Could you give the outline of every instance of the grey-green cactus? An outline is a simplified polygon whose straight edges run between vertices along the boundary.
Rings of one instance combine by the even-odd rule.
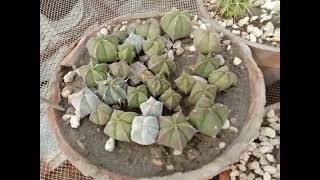
[[[111,116],[111,118],[104,129],[104,133],[109,136],[119,141],[125,141],[129,142],[130,140],[131,127],[133,119],[138,115],[137,113],[133,112],[126,112],[119,110],[114,110]]]
[[[203,55],[204,54],[199,53],[196,61],[195,70],[194,70],[196,74],[202,77],[207,78],[212,71],[216,70],[219,66],[219,60],[213,57],[211,51],[207,56]]]
[[[160,95],[166,90],[170,87],[170,83],[166,80],[165,75],[162,73],[160,73],[154,76],[147,76],[145,81],[149,91],[153,96],[157,96]]]
[[[172,110],[176,108],[176,107],[180,105],[180,102],[182,98],[182,96],[173,90],[169,87],[160,97],[159,100],[164,103],[164,105],[167,109]]]
[[[151,96],[150,96],[148,100],[140,105],[140,109],[144,117],[145,116],[151,116],[158,117],[162,115],[163,107],[163,103],[159,101],[158,101]]]
[[[132,87],[128,86],[127,88],[128,102],[128,106],[131,108],[138,108],[143,102],[147,101],[148,97],[148,91],[146,86],[145,85],[141,85],[137,87]]]
[[[217,89],[214,85],[208,84],[202,83],[204,82],[197,81],[194,86],[190,94],[189,98],[189,102],[192,104],[196,104],[200,98],[204,96],[205,97],[209,98],[210,100],[214,101],[216,96],[217,90]]]
[[[101,103],[97,105],[94,111],[90,114],[89,119],[89,120],[95,124],[99,125],[103,125],[107,124],[107,123],[110,119],[111,115],[113,111],[113,109],[109,106],[104,103]]]
[[[130,64],[136,56],[135,49],[134,45],[128,44],[129,43],[125,43],[121,45],[118,45],[118,56],[120,60],[123,60]]]
[[[143,47],[143,40],[144,40],[142,36],[138,35],[137,35],[132,32],[133,33],[130,33],[129,37],[127,39],[126,38],[124,42],[129,44],[134,45],[136,53],[139,54]]]
[[[98,60],[99,63],[106,63],[115,61],[117,58],[117,46],[119,42],[119,39],[116,37],[112,35],[106,35],[108,36],[102,35],[98,36],[96,36],[89,39],[86,45],[87,48],[90,56],[97,60]]]
[[[123,31],[115,31],[111,34],[114,36],[117,38],[118,38],[120,44],[121,44],[125,41],[128,36],[128,34],[126,30],[121,30]]]
[[[209,26],[208,29],[205,30],[200,28],[195,31],[194,34],[193,43],[197,50],[199,52],[203,54],[209,54],[207,53],[213,52],[214,53],[218,51],[220,46],[218,33],[216,32],[212,26]]]
[[[155,55],[151,56],[150,60],[148,62],[148,67],[153,73],[157,74],[161,72],[168,76],[172,73],[176,71],[176,65],[174,61],[168,58],[166,54],[162,54],[164,55]]]
[[[89,65],[84,65],[79,68],[79,73],[83,79],[86,86],[89,87],[96,87],[98,81],[101,81],[106,79],[108,75],[107,74],[109,70],[109,68],[107,64],[101,63],[103,64]]]
[[[165,41],[161,36],[157,36],[157,37],[151,39],[147,39],[143,44],[143,50],[145,54],[149,57],[153,56],[154,55],[160,55],[164,53],[165,51]]]
[[[228,66],[225,65],[218,69],[210,73],[208,80],[210,84],[216,85],[215,86],[219,89],[217,90],[222,91],[232,86],[232,85],[236,85],[237,81],[237,77],[233,72],[229,71]]]
[[[177,88],[186,95],[191,91],[193,87],[196,82],[196,80],[190,75],[184,71],[183,71],[181,75],[174,81]]]
[[[107,79],[108,80],[100,81],[99,80],[98,87],[98,94],[101,96],[103,101],[110,105],[110,104],[114,104],[119,103],[120,105],[123,101],[123,100],[127,99],[126,88],[127,86],[126,81],[119,77],[114,78],[110,74]]]
[[[170,116],[161,116],[159,117],[160,129],[159,136],[157,142],[162,145],[167,146],[176,150],[182,151],[185,146],[186,146],[188,141],[191,140],[197,131],[187,120],[185,116],[183,115],[181,111],[180,111]]]
[[[170,38],[174,41],[181,38],[188,37],[192,31],[191,16],[188,12],[184,11],[176,10],[178,9],[174,8],[164,16],[161,18],[161,22],[160,23],[163,30]]]
[[[212,100],[206,97],[201,97],[197,103],[194,109],[190,112],[189,117],[189,122],[200,132],[206,135],[213,137],[215,137],[222,127],[223,126],[231,111],[228,107],[222,104],[218,103],[214,104]]]
[[[139,144],[144,145],[150,145],[156,142],[157,136],[158,138],[159,126],[158,120],[156,117],[152,116],[136,116],[133,120],[132,125],[131,136],[131,140]]]
[[[144,24],[141,24],[137,25],[135,29],[135,33],[142,36],[147,39],[151,39],[157,36],[160,36],[161,34],[161,32],[160,25],[157,19],[151,18],[152,19],[148,19]]]
[[[116,77],[120,77],[124,79],[128,77],[129,76],[131,72],[131,68],[130,67],[127,63],[128,62],[121,60],[123,61],[117,62],[112,63],[109,67],[110,67],[110,70],[113,76],[114,75]]]
[[[139,80],[143,82],[144,83],[146,83],[146,79],[153,77],[155,75],[151,72],[146,70],[147,71],[142,71],[139,75]]]

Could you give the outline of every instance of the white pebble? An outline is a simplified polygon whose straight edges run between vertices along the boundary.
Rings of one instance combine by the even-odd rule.
[[[245,161],[246,163],[248,161],[250,157],[248,153],[243,153],[240,158],[241,159]]]
[[[232,26],[233,24],[233,19],[231,18],[232,19],[228,19],[226,22],[226,26]]]
[[[193,45],[189,47],[189,49],[191,52],[195,52],[196,50],[194,45]]]
[[[231,118],[230,120],[232,124],[236,124],[237,123],[237,119],[235,118]]]
[[[246,17],[243,18],[239,20],[237,24],[240,26],[238,27],[241,27],[249,22],[250,18],[246,16]]]
[[[230,180],[236,180],[238,179],[234,176],[230,176]]]
[[[68,83],[72,82],[76,74],[76,72],[75,71],[71,71],[69,72],[63,77],[64,81],[64,82]]]
[[[274,167],[270,165],[267,165],[263,167],[263,169],[266,173],[267,172],[271,174],[275,174],[277,171],[278,170]]]
[[[264,174],[263,170],[259,167],[260,168],[254,169],[254,171],[255,173],[262,176]]]
[[[105,150],[109,152],[112,152],[115,148],[115,140],[114,139],[110,137],[106,142],[105,146]]]
[[[265,136],[261,135],[257,138],[261,141],[268,141],[268,138]]]
[[[247,167],[251,170],[257,169],[260,168],[258,161],[254,161],[250,163],[249,163]]]
[[[225,45],[230,45],[231,41],[232,40],[224,40],[223,43]]]
[[[67,86],[63,88],[61,94],[62,97],[67,98],[68,98],[69,95],[72,94],[73,91],[70,86]]]
[[[259,158],[263,155],[262,154],[259,149],[257,149],[253,151],[252,155],[258,158]]]
[[[273,155],[271,154],[266,154],[266,159],[270,162],[275,162],[275,159]]]
[[[216,55],[215,58],[217,58],[219,62],[220,67],[222,65],[224,65],[225,61],[225,60],[222,55],[218,54],[220,55]]]
[[[238,164],[240,165],[238,167],[240,171],[245,172],[246,171],[246,167],[242,164]]]
[[[263,180],[271,180],[271,175],[267,172],[266,171],[263,175]]]
[[[259,16],[253,16],[250,18],[250,22],[252,22],[258,19]]]
[[[78,128],[80,125],[80,117],[76,115],[72,115],[74,116],[71,116],[70,120],[70,124],[72,128]]]
[[[165,167],[169,170],[173,170],[174,168],[174,166],[172,165],[168,165]]]
[[[239,176],[239,180],[246,180],[246,174],[245,173],[241,173]]]
[[[275,139],[271,139],[269,140],[270,142],[273,146],[280,145],[280,139],[276,138]]]
[[[145,55],[141,56],[139,56],[139,60],[143,62],[147,62],[149,59],[149,57]]]
[[[124,25],[128,24],[128,21],[124,21],[123,20],[122,25]]]
[[[169,49],[167,50],[171,49],[171,48],[173,45],[172,41],[169,39],[167,39],[166,42],[166,49]]]
[[[65,122],[66,121],[70,119],[72,115],[70,114],[66,114],[62,116],[62,118]]]
[[[239,176],[240,172],[236,170],[232,170],[234,171],[231,171],[230,176],[233,177]]]
[[[225,121],[225,122],[221,128],[224,129],[228,129],[230,126],[230,122],[227,118]]]
[[[269,160],[268,162],[266,158],[262,156],[261,158],[260,156],[259,163],[262,165],[268,165],[269,164]]]
[[[250,172],[248,176],[247,175],[247,180],[254,180],[255,178],[255,174]]]
[[[248,150],[250,151],[254,151],[257,147],[256,143],[255,142],[251,142],[249,145]]]
[[[108,35],[108,33],[109,33],[107,28],[102,28],[100,31],[100,33],[104,35]]]
[[[273,109],[269,110],[267,113],[267,117],[270,118],[274,117],[275,115],[275,113]]]
[[[238,29],[240,27],[236,24],[233,24],[232,27],[234,29]]]
[[[240,31],[238,30],[232,30],[232,33],[238,35],[240,35]]]
[[[261,24],[262,23],[271,19],[272,19],[272,15],[271,14],[269,15],[263,16],[265,17],[259,16],[263,18],[260,19]]]
[[[192,20],[192,21],[197,22],[198,20],[198,15],[195,15]]]
[[[119,31],[123,31],[128,29],[127,28],[126,26],[122,26]]]
[[[253,3],[254,7],[258,7],[264,4],[265,2],[265,0],[257,0]]]
[[[268,127],[262,127],[260,130],[260,135],[269,137],[274,138],[276,135],[275,129],[274,131],[272,128]]]
[[[263,31],[261,31],[258,27],[254,27],[252,31],[252,34],[256,36],[258,38],[262,36],[263,35]]]
[[[220,142],[218,145],[220,149],[223,149],[225,147],[226,143],[224,142]]]
[[[227,51],[231,50],[231,45],[228,45],[227,47]]]
[[[249,37],[251,42],[256,42],[257,40],[256,36],[252,33],[250,33]]]
[[[236,57],[235,57],[233,61],[233,65],[237,66],[241,64],[242,60],[240,58]]]
[[[200,27],[200,29],[207,30],[207,25],[205,24],[201,24]]]
[[[177,41],[173,44],[173,48],[176,49],[180,48],[182,44],[183,43],[179,40]]]
[[[279,117],[275,116],[274,117],[268,118],[267,119],[268,123],[269,121],[270,123],[279,121]]]
[[[268,21],[270,22],[265,23],[267,24],[263,26],[262,29],[264,32],[264,36],[269,37],[269,36],[273,36],[274,30],[274,24],[273,26],[272,22]]]
[[[184,52],[184,48],[180,48],[182,47],[178,48],[176,51],[176,54],[179,56],[183,54]]]
[[[239,130],[235,127],[232,126],[228,129],[235,132],[236,134],[238,131]]]
[[[266,146],[263,146],[259,147],[259,151],[263,154],[272,152],[273,148],[273,146],[272,145],[268,146],[270,145]]]
[[[260,177],[256,177],[258,178],[255,178],[255,180],[264,180]]]
[[[246,31],[249,33],[253,32],[254,26],[250,24],[250,25],[247,26],[246,29],[247,27]]]
[[[174,150],[173,153],[173,155],[177,156],[182,154],[182,151],[178,150]]]
[[[168,52],[168,57],[170,60],[174,60],[174,56],[173,51],[171,48]]]

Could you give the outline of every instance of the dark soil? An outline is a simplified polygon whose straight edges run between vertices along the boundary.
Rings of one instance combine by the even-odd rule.
[[[92,123],[86,117],[82,120],[79,129],[72,129],[69,124],[61,119],[63,114],[61,112],[58,123],[62,134],[66,140],[73,148],[76,151],[88,159],[91,163],[115,173],[129,176],[138,177],[165,176],[178,172],[184,172],[197,169],[211,162],[224,151],[218,148],[218,144],[222,141],[226,143],[226,147],[237,137],[237,133],[231,130],[221,130],[217,137],[213,138],[197,133],[187,145],[184,150],[183,154],[178,156],[173,155],[173,150],[164,146],[155,144],[147,146],[143,146],[132,142],[123,142],[117,141],[115,150],[112,152],[107,152],[104,148],[106,142],[109,137],[103,133],[104,126],[98,126]],[[232,87],[223,92],[218,93],[216,101],[227,105],[232,111],[230,119],[234,117],[238,119],[238,123],[234,126],[240,130],[243,122],[245,121],[250,102],[250,93],[247,69],[243,63],[238,66],[232,65],[232,61],[235,56],[241,57],[238,53],[237,47],[232,46],[231,51],[226,51],[224,46],[222,53],[231,71],[235,73],[238,77],[238,83],[236,87]],[[170,80],[171,82],[185,69],[190,73],[195,65],[196,53],[194,52],[186,51],[181,57],[175,56],[178,70]],[[192,107],[187,102],[187,98],[185,95],[181,103],[184,114],[187,116]],[[62,98],[61,104],[66,107],[70,107],[67,104],[67,99]],[[75,82],[79,88],[82,83],[78,76]],[[166,170],[168,165],[174,165],[174,170]],[[66,74],[71,69],[64,69],[62,75]],[[164,114],[171,114],[174,113],[165,109]],[[140,113],[138,109],[134,109]]]

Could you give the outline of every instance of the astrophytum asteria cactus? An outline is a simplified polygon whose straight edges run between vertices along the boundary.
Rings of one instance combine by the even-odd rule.
[[[189,116],[189,120],[192,125],[200,132],[206,135],[213,137],[215,137],[220,130],[222,126],[223,126],[231,111],[228,107],[222,104],[218,103],[214,104],[212,100],[205,97],[201,97],[194,109],[190,112]]]
[[[123,101],[123,100],[127,99],[126,89],[127,83],[126,85],[126,81],[119,77],[115,77],[115,78],[110,75],[109,75],[107,79],[108,80],[100,81],[99,80],[98,87],[98,94],[103,97],[102,98],[103,101],[110,105],[111,104],[117,104],[117,103],[121,104]]]
[[[167,109],[172,110],[176,108],[176,107],[180,105],[180,100],[181,102],[182,97],[181,95],[177,93],[169,87],[160,97],[159,100],[164,103],[164,105]]]
[[[163,107],[163,103],[158,101],[151,96],[148,100],[140,105],[140,109],[144,117],[145,116],[151,116],[158,117],[162,115]]]
[[[205,78],[208,78],[209,74],[213,71],[217,69],[219,66],[219,60],[213,57],[211,51],[207,56],[203,55],[204,54],[199,53],[197,59],[196,58],[196,63],[194,72],[198,75]]]
[[[134,45],[126,43],[125,43],[121,45],[118,45],[118,56],[120,60],[123,60],[127,62],[127,63],[131,63],[136,56],[136,54]]]
[[[183,71],[181,75],[174,81],[177,88],[186,95],[191,91],[193,87],[196,82],[196,80],[190,75],[184,71]]]
[[[207,54],[211,52],[215,53],[216,52],[219,50],[219,45],[220,47],[218,34],[211,26],[207,28],[209,29],[202,29],[200,28],[195,31],[193,35],[193,43],[197,50],[199,52],[203,54]]]
[[[208,98],[213,101],[214,101],[216,96],[217,90],[217,89],[214,85],[208,84],[202,83],[204,82],[197,81],[191,91],[189,98],[189,102],[192,104],[196,104],[199,99],[203,96],[207,97]]]
[[[166,79],[165,75],[162,73],[160,73],[154,76],[147,76],[145,81],[149,91],[153,96],[157,96],[160,95],[166,90],[170,87],[170,84]]]
[[[90,114],[96,109],[97,105],[101,103],[101,102],[98,96],[88,88],[85,87],[80,91],[76,93],[72,94],[68,96],[68,102],[75,108],[76,114],[80,116],[80,118],[82,118]]]
[[[186,146],[188,141],[191,140],[197,131],[187,120],[186,118],[181,111],[180,111],[170,116],[160,116],[159,119],[160,129],[159,136],[157,142],[162,145],[167,146],[176,150],[181,151],[182,151],[185,146]]]
[[[132,87],[128,86],[127,88],[128,102],[128,106],[131,108],[138,108],[143,102],[147,101],[148,97],[148,91],[146,86],[145,85],[141,85],[137,87]]]
[[[101,63],[103,64],[89,65],[84,65],[79,68],[79,73],[83,79],[86,86],[89,87],[93,87],[97,86],[97,82],[100,81],[104,80],[106,79],[108,75],[107,74],[109,70],[109,68],[107,64]]]
[[[117,46],[119,42],[119,39],[116,37],[112,35],[106,35],[108,36],[102,35],[98,36],[96,36],[89,39],[86,45],[87,48],[90,56],[97,60],[98,62],[102,63],[106,63],[115,61],[117,58]]]
[[[232,86],[232,85],[236,85],[237,81],[237,77],[233,72],[229,71],[228,66],[224,66],[210,73],[208,80],[210,84],[216,85],[215,86],[219,89],[217,90],[222,91]]]
[[[133,120],[132,125],[131,136],[131,140],[139,144],[144,145],[150,145],[155,143],[157,139],[159,131],[159,125],[158,120],[156,117],[152,116],[136,116]]]
[[[101,103],[97,105],[95,110],[93,111],[89,117],[89,120],[95,124],[99,125],[103,125],[107,124],[107,123],[110,119],[111,115],[113,111],[113,109],[109,106],[104,103]]]
[[[160,23],[163,31],[174,41],[181,38],[188,37],[192,31],[191,16],[188,12],[184,11],[176,10],[178,9],[174,8],[164,16],[161,18],[161,22]]]
[[[134,45],[136,53],[139,54],[143,47],[143,42],[144,38],[142,36],[138,35],[137,35],[132,32],[133,33],[130,33],[129,37],[127,39],[126,38],[124,42],[129,44]]]
[[[148,39],[143,42],[143,50],[145,54],[149,57],[153,56],[154,55],[160,55],[164,53],[165,51],[165,41],[163,37],[157,36],[159,37],[151,38],[153,39]]]
[[[145,81],[149,78],[155,77],[154,76],[154,74],[152,72],[145,70],[147,71],[142,71],[139,75],[139,80],[145,83],[147,82]]]
[[[149,39],[153,38],[157,36],[160,36],[161,34],[160,24],[159,23],[157,19],[151,18],[152,19],[148,19],[144,24],[140,24],[136,26],[135,30],[136,34],[140,35],[147,39]]]
[[[151,56],[150,60],[148,62],[148,67],[153,73],[158,74],[161,72],[168,76],[176,71],[176,65],[174,61],[168,58],[166,54],[162,55],[155,55]]]
[[[117,62],[112,63],[109,67],[110,67],[110,70],[113,76],[114,75],[116,77],[120,77],[124,79],[128,77],[129,76],[131,72],[131,68],[130,67],[127,63],[128,62],[121,60],[123,61]]]
[[[126,30],[121,30],[123,31],[116,31],[111,34],[118,38],[119,42],[119,43],[123,43],[126,39],[128,36],[128,34]]]
[[[125,141],[129,142],[130,141],[130,137],[132,122],[133,120],[138,114],[134,112],[126,112],[119,110],[114,110],[109,121],[104,129],[104,133],[109,136],[117,140],[121,141]]]

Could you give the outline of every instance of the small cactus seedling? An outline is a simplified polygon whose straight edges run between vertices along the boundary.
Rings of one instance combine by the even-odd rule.
[[[178,89],[186,95],[191,91],[193,87],[196,82],[196,80],[190,75],[184,71],[183,71],[181,75],[174,81],[176,86],[177,86]]]
[[[218,34],[211,25],[208,29],[200,29],[202,28],[197,29],[194,33],[193,43],[197,50],[199,52],[203,54],[208,54],[211,52],[215,53],[216,52],[219,50],[220,44]]]
[[[136,53],[139,54],[143,47],[143,40],[144,40],[142,36],[138,35],[137,35],[132,32],[133,33],[130,33],[129,37],[127,39],[126,38],[124,42],[128,44],[134,45]]]
[[[150,93],[154,96],[158,96],[160,95],[166,90],[170,87],[170,83],[166,80],[165,75],[162,73],[160,73],[154,76],[150,76],[146,77],[146,84]]]
[[[135,49],[134,45],[126,43],[125,43],[121,45],[118,45],[118,56],[120,60],[123,60],[127,62],[127,63],[131,63],[136,56]]]
[[[151,56],[150,60],[148,62],[148,67],[153,73],[158,74],[161,72],[168,76],[172,73],[176,71],[176,65],[174,61],[170,59],[167,58],[166,54],[160,56],[158,55]]]
[[[126,112],[119,110],[114,110],[111,116],[111,118],[104,129],[104,133],[114,139],[121,141],[125,141],[129,142],[130,140],[131,127],[133,119],[138,115],[137,113],[133,112]]]
[[[128,86],[127,88],[128,102],[128,106],[131,108],[138,108],[143,102],[147,101],[148,97],[148,91],[146,86],[145,85],[141,85],[137,87],[132,87]]]
[[[252,5],[251,2],[253,1],[249,0],[216,0],[215,6],[217,9],[220,15],[221,15],[226,18],[239,18],[244,16],[247,15],[248,11],[249,13]]]
[[[124,43],[124,42],[128,36],[128,34],[126,30],[121,30],[123,31],[116,31],[111,34],[113,35],[117,38],[118,38],[120,44]]]
[[[140,105],[140,109],[144,117],[145,116],[151,116],[158,117],[162,115],[163,107],[163,103],[158,101],[151,96],[148,100]]]
[[[79,73],[83,79],[87,87],[95,87],[97,86],[97,82],[100,81],[104,80],[108,77],[107,73],[109,70],[109,68],[107,64],[101,63],[103,64],[89,65],[84,65],[79,68]]]
[[[212,100],[205,97],[201,97],[195,107],[190,113],[189,116],[189,120],[192,125],[200,132],[206,135],[213,137],[215,137],[222,127],[223,126],[231,111],[230,110],[227,106],[218,103],[214,104]]]
[[[182,97],[181,95],[177,93],[169,87],[160,97],[159,100],[164,103],[164,105],[167,109],[172,110],[178,106],[180,105],[180,100],[181,102]]]
[[[151,18],[146,21],[146,23],[142,24],[136,26],[135,30],[136,34],[140,35],[147,39],[151,39],[155,37],[160,36],[161,34],[160,24],[159,23],[157,19]]]
[[[97,105],[95,110],[93,111],[89,117],[89,120],[95,124],[99,125],[103,125],[107,124],[107,123],[110,119],[111,115],[113,111],[113,109],[109,106],[103,103],[101,103]]]
[[[161,116],[159,117],[160,129],[159,136],[157,142],[162,145],[172,148],[176,150],[182,151],[185,146],[186,146],[188,141],[194,136],[197,131],[187,120],[185,116],[183,115],[181,111],[180,111],[170,116]]]
[[[101,35],[100,36],[96,36],[89,39],[86,45],[87,48],[90,56],[97,60],[100,63],[106,63],[115,61],[117,58],[117,46],[119,42],[119,39],[116,37],[112,35],[106,35],[108,36]]]
[[[153,56],[154,55],[160,55],[164,53],[165,51],[165,41],[161,36],[157,36],[157,37],[151,39],[147,39],[143,44],[143,50],[145,54],[149,57]]]
[[[196,74],[202,77],[207,78],[212,71],[216,70],[219,66],[219,60],[213,57],[211,51],[207,56],[203,55],[204,54],[199,53],[196,61],[195,70],[194,70]]]
[[[210,84],[216,85],[215,86],[219,89],[217,90],[222,91],[232,86],[232,85],[236,85],[237,81],[237,77],[233,72],[229,71],[228,66],[224,66],[210,73],[208,80]]]
[[[217,89],[214,85],[208,84],[202,83],[204,82],[197,81],[192,90],[189,97],[189,102],[192,104],[196,104],[200,98],[204,96],[205,97],[209,98],[212,101],[214,101],[216,96],[217,90]]]
[[[163,30],[173,41],[186,37],[187,37],[191,34],[192,28],[191,20],[191,16],[188,12],[184,11],[176,10],[178,9],[174,8],[164,16],[161,18],[161,22],[160,23]]]
[[[126,99],[127,99],[126,88],[127,86],[126,81],[119,77],[114,78],[110,74],[107,79],[108,80],[100,81],[98,84],[98,93],[101,97],[102,95],[102,100],[108,104],[114,104],[119,103],[120,105],[122,101]]]
[[[113,75],[117,77],[120,77],[124,79],[128,77],[129,76],[131,72],[131,68],[130,67],[127,63],[128,62],[121,60],[123,61],[117,62],[112,63],[109,67],[110,67],[110,70],[112,74]]]
[[[139,144],[144,145],[150,145],[155,143],[157,139],[159,131],[159,125],[158,120],[156,117],[150,116],[136,116],[133,120],[132,125],[131,136],[131,140]]]

